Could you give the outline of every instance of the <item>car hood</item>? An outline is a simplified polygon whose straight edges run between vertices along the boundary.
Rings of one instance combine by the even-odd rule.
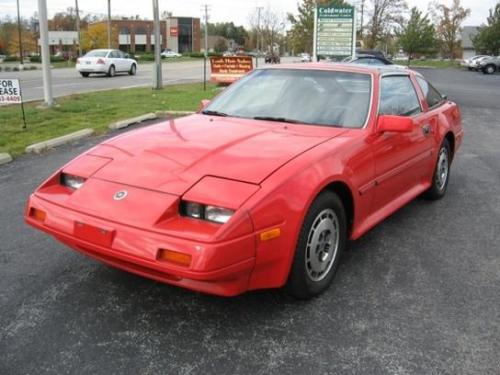
[[[93,174],[93,178],[174,194],[181,195],[205,176],[213,176],[250,183],[259,184],[271,174],[292,159],[317,145],[345,132],[345,129],[300,125],[292,125],[243,119],[215,117],[202,115],[193,115],[179,119],[167,121],[128,133],[105,142],[90,151],[91,155],[109,158],[110,162]]]

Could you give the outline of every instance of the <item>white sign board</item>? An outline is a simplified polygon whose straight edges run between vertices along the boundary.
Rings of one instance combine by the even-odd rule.
[[[21,93],[20,84],[18,79],[4,79],[0,78],[0,105],[18,103],[18,104],[22,103],[22,98]]]
[[[355,29],[355,8],[347,5],[342,7],[320,6],[317,9],[317,21],[316,41],[317,55],[342,57],[353,56],[355,51],[355,40],[356,36]]]

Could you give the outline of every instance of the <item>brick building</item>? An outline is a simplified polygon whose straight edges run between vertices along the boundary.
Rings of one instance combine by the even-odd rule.
[[[161,46],[163,50],[168,48],[175,52],[183,53],[190,52],[200,52],[201,31],[199,18],[181,17],[172,17],[160,21]],[[154,52],[154,34],[153,21],[149,20],[132,20],[124,19],[122,20],[112,20],[110,25],[118,31],[118,41],[119,49],[125,52],[137,53]],[[107,21],[102,21],[98,23],[107,23]]]

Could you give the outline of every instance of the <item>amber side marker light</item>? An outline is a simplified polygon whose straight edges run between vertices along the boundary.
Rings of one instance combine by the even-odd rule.
[[[46,218],[46,212],[32,207],[33,208],[30,208],[29,216],[34,219],[40,222],[44,222]]]
[[[163,249],[160,249],[158,253],[158,260],[163,261],[169,262],[178,265],[188,267],[190,266],[192,258],[191,255],[175,251]]]
[[[273,228],[275,229],[268,230],[261,233],[260,234],[260,240],[263,241],[267,241],[278,237],[281,235],[281,231],[280,228]]]

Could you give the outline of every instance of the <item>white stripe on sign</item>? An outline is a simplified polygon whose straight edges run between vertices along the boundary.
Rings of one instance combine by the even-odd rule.
[[[17,79],[4,79],[0,78],[0,105],[4,104],[21,103],[22,99],[19,80]]]

